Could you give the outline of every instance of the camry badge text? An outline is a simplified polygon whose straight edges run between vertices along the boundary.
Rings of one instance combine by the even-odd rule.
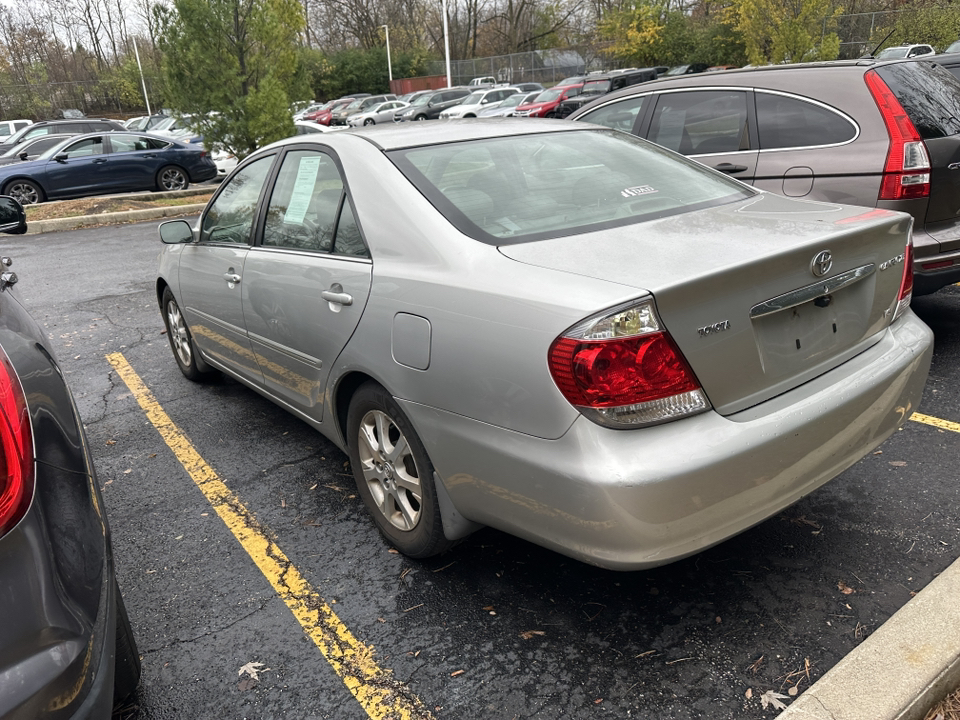
[[[880,264],[879,266],[880,272],[894,266],[898,265],[905,260],[905,255],[906,254],[902,253]]]
[[[832,267],[833,263],[832,254],[830,250],[825,250],[818,253],[811,262],[810,269],[814,276],[821,277],[827,274]]]
[[[696,329],[701,337],[725,331],[730,328],[730,320],[725,320]]]

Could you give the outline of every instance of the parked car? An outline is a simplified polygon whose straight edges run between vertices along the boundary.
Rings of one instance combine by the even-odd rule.
[[[69,138],[75,136],[70,134],[50,134],[35,137],[25,141],[18,145],[12,147],[0,155],[0,165],[5,165],[37,159],[42,153]]]
[[[419,96],[406,108],[395,114],[395,122],[421,121],[437,119],[442,111],[457,104],[470,94],[470,89],[458,87],[438,90]]]
[[[662,74],[668,77],[672,77],[680,75],[696,74],[705,72],[710,66],[708,63],[689,63],[691,64],[680,65],[672,67]]]
[[[943,52],[945,54],[960,53],[960,39],[950,44]]]
[[[520,91],[526,93],[537,91],[542,91],[544,88],[542,84],[537,82],[526,82],[520,83],[511,84],[511,87],[515,87]]]
[[[353,97],[342,98],[332,102],[329,106],[313,114],[313,116],[307,115],[303,116],[305,120],[310,120],[319,124],[327,126],[331,125],[332,116],[334,112],[343,108],[351,104],[358,97],[366,97],[370,94],[359,94]]]
[[[497,79],[492,76],[475,77],[469,81],[468,86],[472,91],[481,88],[487,88],[492,87],[498,83]]]
[[[0,463],[0,607],[4,620],[0,625],[0,716],[7,718],[110,718],[113,706],[129,698],[136,690],[140,675],[139,655],[115,576],[109,526],[81,420],[47,334],[22,306],[10,257],[3,257],[0,261]],[[0,233],[23,233],[26,229],[24,210],[13,199],[0,197]]]
[[[573,112],[599,97],[626,87],[657,79],[657,71],[651,67],[643,69],[633,69],[592,76],[584,82],[581,92],[558,103],[552,114],[559,118],[565,118]]]
[[[122,131],[126,129],[121,123],[107,119],[84,118],[80,120],[54,120],[40,121],[18,131],[0,144],[0,153],[4,152],[13,146],[28,139],[42,135],[55,133],[78,134],[94,132],[108,132],[118,130]]]
[[[648,142],[606,128],[565,122],[505,119],[495,123],[443,123],[428,133],[405,124],[275,142],[247,158],[215,193],[194,230],[185,220],[164,223],[156,291],[175,361],[189,380],[222,370],[293,412],[348,453],[359,494],[390,545],[415,558],[434,555],[485,524],[597,565],[626,571],[666,563],[721,541],[784,509],[874,449],[909,418],[921,397],[931,358],[932,333],[910,310],[910,217],[904,214],[765,194]]]
[[[125,129],[140,132],[150,131],[162,122],[170,117],[165,114],[153,114],[155,115],[137,117],[129,120],[124,123]]]
[[[330,132],[332,128],[314,122],[301,120],[301,121],[294,121],[295,131],[294,135],[303,135],[319,133]]]
[[[578,95],[582,91],[583,83],[565,86],[556,86],[543,91],[539,94],[529,103],[518,107],[514,114],[520,117],[555,117],[555,112],[558,105],[567,99]]]
[[[495,106],[485,109],[480,110],[477,117],[512,117],[519,106],[523,104],[532,102],[542,90],[533,90],[535,91],[518,93],[509,96]]]
[[[34,123],[32,120],[26,119],[20,119],[16,120],[0,121],[0,140],[4,140],[20,130]]]
[[[440,114],[440,119],[475,118],[479,116],[480,111],[486,108],[496,107],[504,100],[512,95],[521,94],[517,87],[502,87],[477,90],[464,98],[457,104],[444,110]]]
[[[217,176],[216,166],[206,150],[197,145],[190,145],[166,138],[124,132],[112,133],[82,135],[68,139],[46,151],[35,160],[0,167],[0,192],[13,197],[25,205],[51,200],[139,190],[183,190],[192,182],[203,182]]]
[[[364,112],[373,107],[387,101],[397,100],[395,94],[384,94],[357,98],[349,104],[334,110],[331,115],[330,125],[334,126],[338,125],[343,126],[348,124],[348,118],[353,115],[359,113]]]
[[[708,67],[704,72],[721,72],[727,70],[736,69],[740,66],[732,65],[717,65]]]
[[[960,82],[947,71],[925,60],[875,61],[861,59],[834,63],[774,66],[664,80],[622,91],[595,101],[569,118],[625,129],[762,189],[790,196],[907,211],[916,219],[914,227],[916,294],[929,293],[960,280],[960,174],[951,168],[960,156]]]
[[[960,52],[954,52],[952,53],[946,53],[933,56],[924,56],[924,60],[934,62],[946,69],[960,80]]]
[[[355,127],[369,125],[373,125],[379,123],[392,123],[397,112],[398,112],[409,106],[409,103],[398,100],[390,100],[372,106],[355,114],[348,116],[348,124]]]
[[[434,92],[434,90],[430,89],[415,91],[398,96],[397,100],[409,104],[413,102],[416,98],[423,94]]]
[[[928,55],[932,55],[936,53],[935,49],[931,46],[927,44],[905,44],[888,47],[876,54],[875,58],[879,60],[884,60],[904,58],[914,58]]]

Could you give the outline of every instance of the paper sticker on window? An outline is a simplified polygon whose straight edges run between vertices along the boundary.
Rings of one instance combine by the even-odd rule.
[[[313,157],[304,157],[300,158],[295,184],[284,216],[284,223],[291,224],[299,224],[303,222],[315,189],[316,182],[322,158],[318,156]]]
[[[632,197],[659,192],[650,185],[644,185],[642,186],[636,186],[624,189],[620,192],[623,197]]]

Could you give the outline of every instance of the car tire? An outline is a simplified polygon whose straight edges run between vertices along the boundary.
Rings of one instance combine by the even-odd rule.
[[[162,167],[157,173],[156,178],[156,187],[158,191],[164,191],[185,190],[189,185],[189,178],[186,172],[182,168],[172,165]]]
[[[203,370],[198,366],[191,332],[173,294],[169,288],[165,288],[162,298],[162,313],[167,332],[168,339],[175,359],[180,370],[187,379],[196,382],[204,381],[215,374],[211,371]]]
[[[33,182],[25,179],[18,179],[10,182],[3,188],[3,194],[10,196],[19,201],[21,205],[28,205],[43,202],[45,198],[45,194],[40,186]]]
[[[374,125],[376,121],[372,118],[368,118],[364,120],[363,125],[365,126]]]
[[[129,700],[136,692],[141,676],[141,662],[123,599],[119,589],[115,581],[116,615],[115,655],[114,706],[118,706]]]
[[[445,538],[434,480],[434,468],[417,434],[393,397],[380,384],[369,382],[360,387],[351,399],[347,421],[349,456],[359,493],[381,533],[402,553],[413,558],[428,558],[446,550],[454,544]]]
[[[427,119],[426,115],[421,114],[414,117],[414,121],[426,121]]]
[[[462,117],[466,118],[474,118],[478,117],[474,114],[467,114]]]

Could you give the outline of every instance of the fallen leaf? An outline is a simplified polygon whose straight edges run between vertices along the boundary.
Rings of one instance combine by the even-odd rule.
[[[528,631],[520,632],[520,637],[526,640],[530,640],[535,636],[545,636],[545,632],[537,630],[532,630]]]
[[[903,461],[891,461],[888,463],[892,466],[899,467],[903,467],[907,466],[907,462]]]
[[[837,586],[841,593],[848,595],[852,594],[856,591],[854,589],[848,586],[842,581],[838,581]]]
[[[771,690],[767,690],[760,697],[763,709],[766,709],[768,705],[772,706],[775,710],[781,710],[786,709],[787,706],[780,701],[783,699],[788,699],[788,696]]]
[[[750,699],[752,698],[753,693],[751,688],[747,688],[745,692],[745,698],[749,700]]]
[[[317,488],[318,484],[315,484],[308,489],[311,490],[311,491]]]
[[[597,698],[594,702],[595,704],[599,704],[603,702],[603,698]]]
[[[389,548],[388,551],[389,553],[394,554],[399,554],[399,551],[394,548]]]
[[[794,697],[798,694],[798,690],[797,686],[791,686],[787,691],[789,696]]]
[[[130,469],[128,469],[124,470],[124,474],[128,474],[132,472],[132,468]]]
[[[263,663],[251,661],[246,664],[239,669],[238,675],[246,674],[255,680],[258,680],[258,674],[270,668],[264,668]]]
[[[449,676],[454,677],[459,676],[465,672],[465,670],[461,669],[456,671],[455,671]]]
[[[113,440],[109,440],[104,444],[109,445],[115,445],[117,441]]]
[[[494,610],[494,606],[490,605],[491,606],[487,606],[483,607],[483,610],[487,611],[491,611]]]

